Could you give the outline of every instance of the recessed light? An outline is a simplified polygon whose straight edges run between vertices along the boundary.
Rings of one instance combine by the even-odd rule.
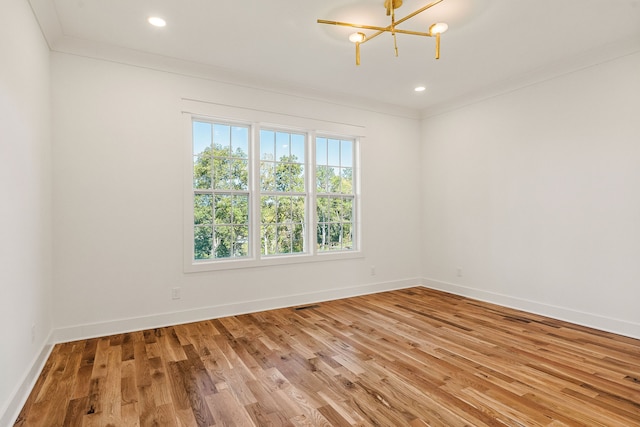
[[[166,26],[166,21],[163,19],[159,17],[149,17],[148,20],[149,23],[154,26],[158,27],[162,27]]]
[[[415,87],[414,91],[417,92],[422,92],[426,90],[426,87],[422,86],[417,86],[419,87]]]

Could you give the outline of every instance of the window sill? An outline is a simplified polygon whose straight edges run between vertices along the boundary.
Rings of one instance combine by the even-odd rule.
[[[362,251],[346,251],[342,252],[320,253],[312,255],[306,254],[263,257],[259,259],[249,258],[224,260],[189,262],[185,263],[184,270],[185,273],[192,273],[227,270],[253,268],[277,266],[319,262],[346,260],[364,258]]]

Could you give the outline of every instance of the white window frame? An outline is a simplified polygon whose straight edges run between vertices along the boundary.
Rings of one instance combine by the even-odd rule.
[[[326,122],[303,118],[297,118],[298,126],[285,124],[293,117],[274,114],[280,123],[232,119],[223,116],[183,111],[185,121],[186,135],[184,221],[184,271],[188,273],[302,263],[363,258],[361,224],[360,177],[360,149],[362,128],[351,125],[327,126]],[[250,131],[249,160],[250,165],[249,176],[249,226],[250,244],[248,256],[240,258],[222,258],[207,260],[194,260],[194,229],[193,218],[194,214],[193,195],[193,145],[192,124],[194,120],[233,125],[249,126]],[[260,244],[260,214],[255,212],[260,210],[260,160],[259,133],[262,128],[272,130],[280,130],[306,134],[305,158],[306,202],[305,221],[307,225],[305,235],[305,251],[301,253],[269,255],[262,255]],[[354,205],[353,217],[354,237],[354,248],[348,250],[318,251],[316,241],[317,216],[316,211],[316,169],[315,154],[316,136],[333,138],[353,141],[353,173]],[[344,132],[344,127],[348,130],[357,132]]]
[[[334,121],[302,116],[295,113],[281,113],[253,108],[242,107],[182,97],[180,104],[184,127],[183,139],[184,155],[184,225],[183,272],[190,273],[314,262],[365,258],[362,242],[360,170],[362,139],[366,137],[366,130],[364,126],[346,123],[340,118]],[[250,243],[250,256],[236,259],[223,258],[203,261],[194,261],[193,222],[193,144],[192,125],[194,118],[210,122],[244,125],[249,125],[251,137],[249,149],[249,158],[250,164],[249,179],[250,209],[260,206],[260,194],[259,177],[260,161],[259,132],[260,128],[277,129],[307,134],[306,158],[305,160],[308,204],[305,220],[308,225],[305,237],[308,250],[304,253],[260,256],[260,215],[249,212],[251,231],[257,230],[258,240]],[[354,250],[319,252],[316,247],[316,207],[315,144],[316,136],[353,140],[354,144],[353,154],[354,164],[353,174],[354,202]]]

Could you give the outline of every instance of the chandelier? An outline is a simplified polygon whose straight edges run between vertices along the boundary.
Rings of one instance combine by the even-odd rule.
[[[356,50],[356,65],[360,65],[360,45],[365,43],[386,32],[391,33],[394,45],[395,56],[398,57],[398,50],[396,34],[406,34],[427,37],[435,37],[436,41],[435,59],[440,59],[440,37],[448,28],[447,23],[435,23],[430,26],[427,32],[422,32],[398,29],[398,25],[421,13],[443,1],[444,0],[436,0],[402,18],[397,20],[395,18],[395,10],[402,6],[403,0],[385,0],[384,5],[386,11],[386,15],[391,17],[391,21],[390,25],[383,27],[368,25],[355,24],[351,23],[318,19],[316,23],[343,26],[367,30],[372,30],[376,31],[368,36],[361,32],[355,32],[349,36],[349,40],[355,44]]]

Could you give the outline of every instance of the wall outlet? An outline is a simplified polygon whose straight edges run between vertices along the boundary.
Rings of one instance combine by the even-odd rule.
[[[171,297],[174,301],[175,300],[181,299],[181,289],[180,287],[176,287],[171,289]]]
[[[373,264],[370,268],[370,273],[372,276],[376,275],[376,270],[374,265]]]
[[[457,267],[459,268],[456,269],[456,273],[457,277],[462,277],[463,273],[462,268]]]
[[[36,325],[34,322],[31,327],[31,343],[33,343],[35,342],[36,334]]]

